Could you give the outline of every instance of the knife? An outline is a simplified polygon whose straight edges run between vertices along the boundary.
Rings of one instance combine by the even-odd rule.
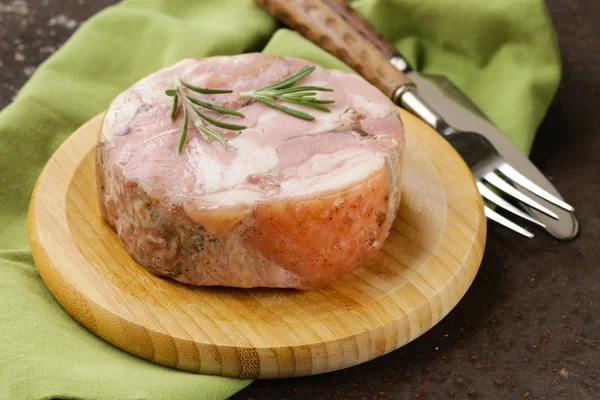
[[[395,48],[391,43],[375,30],[367,20],[347,5],[344,0],[256,0],[256,2],[276,17],[343,61],[394,100],[402,98],[397,88],[408,88],[416,86],[419,94],[445,121],[449,125],[462,130],[478,132],[487,138],[510,164],[535,183],[552,194],[561,199],[560,193],[526,156],[521,153],[485,116],[474,103],[444,76],[421,74],[413,70],[408,62]],[[522,207],[526,211],[545,224],[548,233],[558,239],[565,240],[574,238],[577,234],[579,227],[576,217],[571,213],[544,201],[544,205],[559,216],[558,221],[528,207]],[[344,19],[343,26],[331,13],[337,14]],[[402,71],[408,79],[391,71],[389,69]],[[527,190],[515,184],[520,191],[527,195]],[[429,124],[441,133],[439,125]],[[428,118],[415,113],[426,122]],[[407,108],[400,100],[399,106]]]

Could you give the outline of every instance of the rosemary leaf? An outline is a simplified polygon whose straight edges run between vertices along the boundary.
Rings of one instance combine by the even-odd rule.
[[[322,99],[324,100],[318,99],[313,99],[312,102],[318,104],[331,104],[335,102],[335,100],[330,100]]]
[[[223,113],[240,117],[245,117],[244,114],[232,109],[208,102],[188,96],[187,96],[189,100],[193,103],[202,107]]]
[[[310,115],[305,113],[285,106],[274,102],[270,98],[266,97],[259,96],[254,98],[258,101],[265,104],[284,112],[288,114],[305,120],[311,121],[315,119],[314,117]]]
[[[184,106],[184,114],[183,118],[184,118],[182,130],[180,139],[177,151],[178,154],[181,154],[184,145],[186,140],[188,125],[188,113],[186,108]]]
[[[310,96],[316,96],[317,92],[297,92],[295,93],[285,93],[281,94],[281,93],[275,95],[274,97],[287,98],[291,98],[298,97],[298,98]]]
[[[286,101],[292,103],[297,104],[316,109],[326,112],[331,112],[329,111],[331,110],[326,107],[316,103],[310,101],[306,101],[294,99],[287,98]]]
[[[175,89],[169,89],[165,91],[165,94],[168,96],[172,97],[176,95],[177,94],[177,90]]]
[[[215,119],[208,115],[203,113],[199,110],[196,108],[194,108],[195,112],[202,118],[212,124],[216,126],[224,129],[235,130],[243,130],[247,128],[246,126],[239,125],[228,123]]]
[[[302,80],[307,76],[316,70],[316,67],[310,67],[304,66],[306,67],[301,68],[298,72],[287,78],[281,81],[265,87],[259,90],[276,89],[285,89],[290,87]]]
[[[298,87],[293,87],[285,89],[278,90],[278,93],[284,94],[285,93],[291,93],[309,91],[320,91],[333,92],[333,89],[316,86],[296,86]]]
[[[171,114],[171,120],[173,120],[174,121],[176,116],[178,105],[178,96],[176,93],[173,97],[173,102]]]
[[[191,90],[198,93],[203,94],[216,94],[231,93],[232,91],[233,90],[227,89],[221,89],[217,88],[213,89],[208,88],[204,88],[193,85],[187,82],[180,78],[181,79],[179,79],[182,85]]]

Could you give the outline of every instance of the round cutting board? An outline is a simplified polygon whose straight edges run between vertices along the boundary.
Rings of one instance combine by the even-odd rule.
[[[417,118],[400,109],[405,126],[407,147],[405,153],[401,206],[392,230],[383,248],[369,264],[319,290],[303,291],[276,289],[239,289],[219,287],[192,287],[152,275],[133,260],[121,245],[116,234],[100,219],[95,180],[95,146],[102,116],[94,118],[79,129],[56,151],[41,174],[30,203],[29,230],[34,260],[47,287],[65,309],[78,321],[97,335],[126,351],[153,362],[188,371],[237,377],[269,378],[311,375],[345,368],[373,359],[396,349],[421,335],[444,317],[464,295],[476,274],[483,254],[486,232],[482,201],[468,167],[445,140]]]

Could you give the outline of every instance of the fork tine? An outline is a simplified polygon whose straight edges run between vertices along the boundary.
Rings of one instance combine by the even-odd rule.
[[[516,224],[504,217],[494,211],[488,207],[484,205],[484,210],[486,217],[528,238],[533,238],[534,234]]]
[[[477,184],[480,194],[486,199],[493,203],[518,216],[538,225],[543,228],[546,228],[545,224],[530,216],[517,208],[499,196],[491,190],[482,182],[478,181]]]
[[[501,178],[492,171],[484,176],[485,180],[497,188],[508,194],[516,199],[537,210],[544,213],[553,218],[557,220],[559,219],[558,215],[522,193]]]
[[[561,200],[540,187],[524,176],[511,166],[505,163],[497,169],[511,180],[524,187],[531,192],[551,203],[567,211],[572,212],[574,211],[574,207]]]

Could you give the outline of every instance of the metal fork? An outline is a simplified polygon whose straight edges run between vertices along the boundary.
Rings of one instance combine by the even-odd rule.
[[[573,212],[575,208],[543,189],[513,168],[498,152],[489,140],[482,135],[474,132],[460,131],[451,126],[424,101],[413,88],[405,86],[399,89],[393,99],[405,108],[419,116],[444,136],[452,145],[462,157],[470,168],[476,180],[479,191],[484,199],[514,214],[545,229],[545,224],[521,210],[498,195],[490,186],[510,196],[522,204],[528,206],[545,214],[554,219],[559,220],[558,215],[532,198],[527,196],[512,185],[516,183],[533,194],[569,212]],[[485,215],[490,219],[529,238],[535,236],[531,232],[494,211],[493,209],[484,205]]]

